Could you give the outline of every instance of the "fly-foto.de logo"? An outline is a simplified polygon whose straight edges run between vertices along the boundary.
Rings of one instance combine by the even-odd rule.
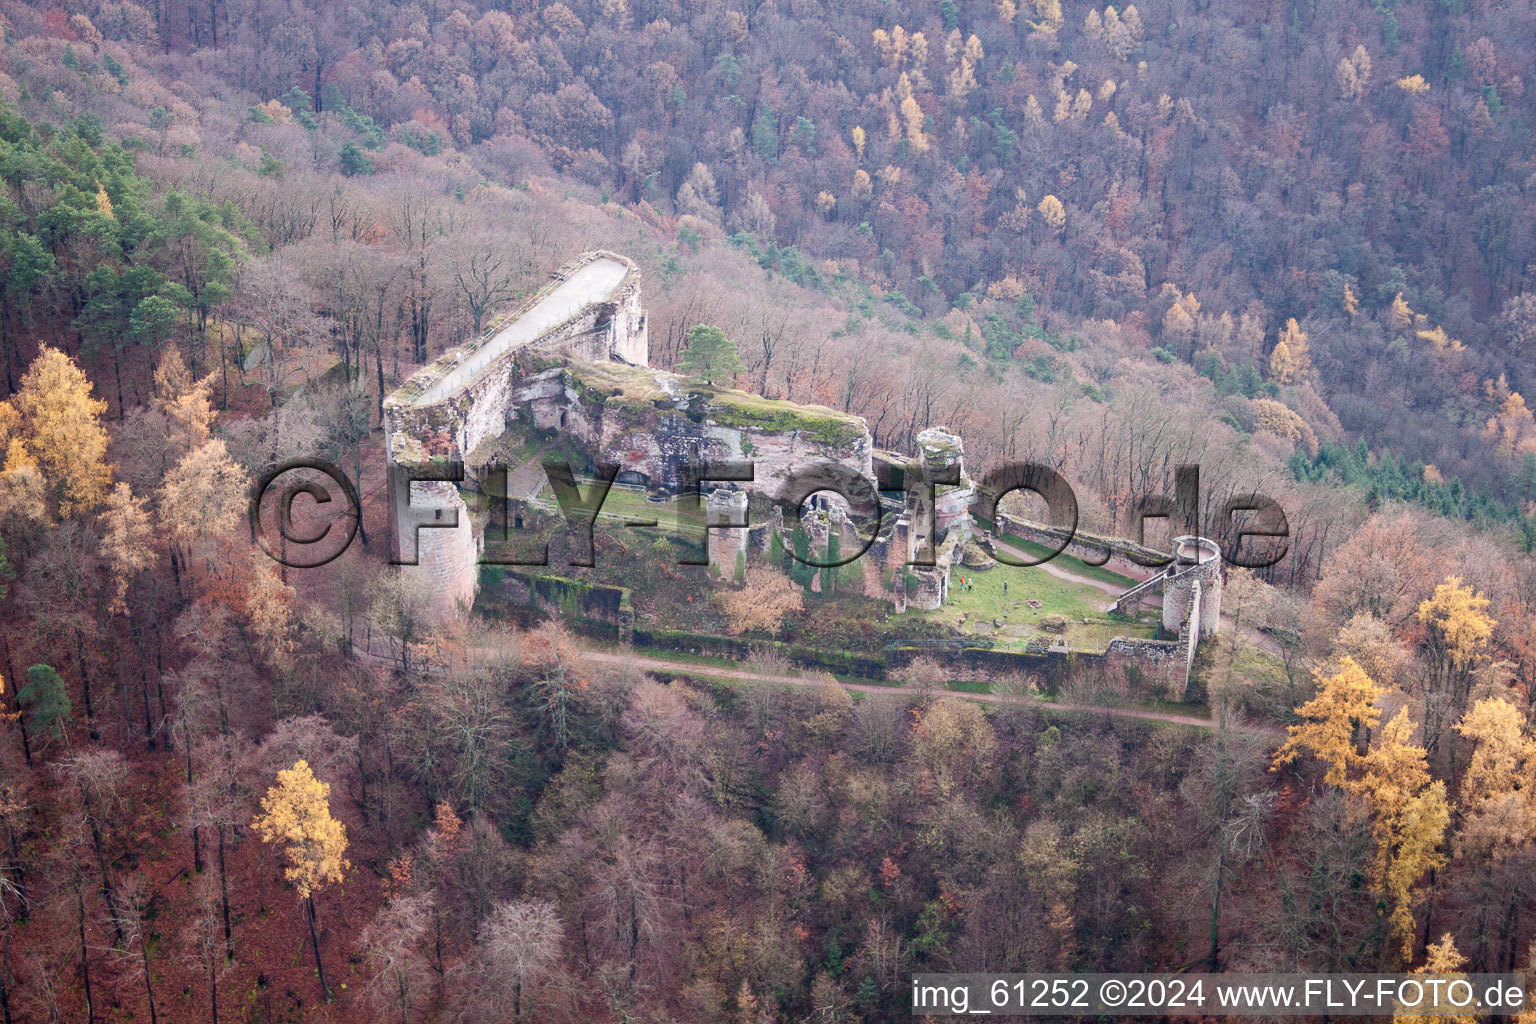
[[[833,553],[786,553],[801,564],[819,568],[846,566],[866,555],[890,515],[906,515],[910,531],[929,542],[916,544],[909,565],[933,566],[935,527],[945,500],[984,525],[997,522],[1002,499],[1024,491],[1042,500],[1055,541],[1038,557],[999,546],[989,553],[1000,564],[1029,567],[1050,561],[1078,539],[1079,504],[1070,483],[1053,468],[1033,463],[1006,463],[973,482],[916,462],[872,480],[838,463],[806,461],[770,490],[754,490],[756,467],[750,459],[722,462],[682,462],[677,486],[671,494],[672,530],[682,537],[679,565],[704,565],[710,533],[752,528],[747,502],[721,503],[705,500],[721,492],[755,493],[783,511],[786,527],[818,501],[844,509],[858,541]],[[342,469],[321,459],[288,460],[267,470],[254,485],[249,514],[253,541],[274,560],[293,568],[315,568],[333,561],[361,536],[366,544],[360,491]],[[1148,520],[1165,520],[1175,534],[1215,533],[1224,538],[1223,559],[1230,565],[1257,570],[1279,563],[1289,551],[1289,523],[1279,503],[1260,493],[1239,494],[1224,502],[1211,520],[1202,519],[1198,466],[1181,466],[1176,470],[1174,494],[1142,497],[1133,512],[1129,530],[1136,545],[1145,544]],[[392,565],[416,565],[422,530],[458,529],[463,509],[423,500],[420,485],[457,487],[467,481],[463,462],[436,461],[419,465],[389,464],[387,490],[393,506],[390,518]],[[554,495],[553,510],[581,538],[567,564],[592,566],[594,527],[609,511],[620,469],[602,464],[582,474],[564,460],[539,463],[543,487]],[[476,490],[487,500],[489,518],[481,565],[549,565],[549,550],[517,510],[528,502],[511,497],[511,468],[493,463],[475,467]],[[1168,565],[1175,556],[1133,552],[1127,556],[1151,569]],[[660,523],[643,515],[620,516],[625,527],[656,527]]]

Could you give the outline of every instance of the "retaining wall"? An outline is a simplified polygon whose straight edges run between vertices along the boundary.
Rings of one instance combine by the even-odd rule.
[[[487,585],[494,588],[496,597],[509,603],[523,606],[580,623],[601,624],[610,628],[584,630],[625,643],[633,642],[634,615],[628,588],[549,574],[493,567],[487,571]]]

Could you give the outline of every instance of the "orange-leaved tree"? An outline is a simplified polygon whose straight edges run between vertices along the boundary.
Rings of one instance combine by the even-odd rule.
[[[316,778],[305,760],[300,759],[289,769],[279,771],[276,783],[261,800],[262,812],[251,825],[265,843],[284,843],[284,854],[289,864],[284,873],[303,901],[315,959],[325,1001],[332,1001],[318,947],[314,895],[324,885],[342,880],[344,872],[351,865],[344,855],[348,845],[345,826],[331,815],[328,801],[329,785]]]

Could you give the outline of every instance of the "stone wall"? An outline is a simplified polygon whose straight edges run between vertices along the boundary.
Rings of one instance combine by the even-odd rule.
[[[639,271],[631,261],[615,253],[587,252],[559,269],[549,284],[509,314],[500,318],[479,340],[451,350],[414,374],[383,401],[387,454],[398,464],[420,463],[438,456],[462,461],[482,443],[505,432],[510,398],[525,371],[518,357],[535,350],[546,359],[619,359],[642,367],[648,360],[646,318],[640,303]],[[595,300],[576,306],[560,299],[560,287],[599,262],[621,268],[623,274],[611,288],[599,291]],[[516,334],[519,323],[539,324],[524,337]]]
[[[386,458],[391,469],[422,469],[432,464],[469,463],[475,451],[506,433],[509,411],[528,401],[528,386],[560,390],[564,382],[551,377],[525,382],[525,352],[536,349],[546,358],[620,359],[642,366],[648,359],[646,321],[640,302],[639,271],[631,261],[615,253],[588,252],[562,267],[545,287],[507,315],[498,318],[480,339],[450,351],[414,374],[383,401]],[[389,490],[395,559],[409,561],[412,546],[405,538],[426,513],[443,520],[458,511],[458,528],[422,530],[414,567],[406,569],[406,576],[437,588],[430,614],[440,618],[472,605],[478,578],[477,554],[483,542],[477,538],[463,503],[452,484],[411,484],[393,473]]]
[[[827,408],[773,401],[648,368],[648,331],[635,264],[612,253],[590,252],[563,266],[541,292],[493,324],[481,339],[451,351],[411,377],[383,402],[386,452],[392,468],[464,463],[470,489],[481,479],[474,466],[489,459],[512,423],[572,440],[589,462],[577,471],[616,465],[623,481],[642,483],[653,492],[677,493],[692,484],[691,473],[705,463],[751,463],[753,480],[706,485],[711,523],[744,515],[748,495],[781,503],[810,493],[790,483],[818,465],[875,482],[875,454],[865,421]],[[950,568],[963,554],[975,492],[964,472],[963,441],[943,428],[931,427],[918,436],[922,472],[956,472],[958,484],[940,484],[933,508],[909,495],[867,556],[863,588],[892,600],[897,608],[937,609],[947,600]],[[403,572],[443,615],[473,604],[483,542],[456,485],[446,482],[405,483],[392,476],[390,491],[396,556],[417,561]],[[1167,611],[1187,631],[1182,643],[1115,639],[1102,654],[965,652],[955,655],[971,669],[1013,673],[1026,666],[1049,666],[1052,679],[1072,665],[1115,667],[1181,695],[1195,646],[1219,616],[1219,548],[1216,561],[1172,582]],[[611,625],[625,639],[634,626],[626,591],[543,574],[501,573],[507,593],[532,605]],[[1140,581],[1161,574],[1167,556],[1131,542],[1079,533],[1066,545],[1066,553]],[[710,560],[717,575],[733,577],[750,539],[748,529],[710,530]],[[1064,530],[999,513],[995,531],[1054,548],[1067,538]],[[932,515],[937,543],[933,567],[909,566],[918,527]],[[827,531],[842,525],[817,521],[814,548],[823,548]],[[857,516],[874,512],[850,495]],[[423,524],[414,546],[407,538]]]
[[[1195,623],[1197,640],[1218,633],[1222,577],[1220,548],[1213,540],[1185,536],[1177,538],[1181,564],[1163,584],[1163,626],[1167,632],[1181,632],[1190,621]],[[1184,566],[1183,560],[1197,558],[1200,562]]]
[[[745,525],[709,529],[707,535],[708,560],[713,573],[721,578],[734,579],[739,569],[744,572],[746,564],[749,529]],[[728,524],[747,523],[748,497],[745,492],[720,489],[711,493],[706,502],[707,524],[724,527]]]
[[[1171,560],[1169,554],[1144,547],[1128,540],[1100,537],[1077,530],[1061,553],[1077,558],[1091,565],[1101,565],[1108,570],[1135,580],[1146,580],[1163,570],[1155,565],[1143,565],[1135,559],[1153,563],[1160,558],[1165,565]],[[1068,535],[1067,529],[1037,523],[999,512],[993,534],[1000,539],[1008,533],[1055,550]]]
[[[1137,641],[1115,638],[1106,649],[1105,656],[1112,661],[1125,659],[1149,672],[1177,699],[1183,699],[1199,642],[1219,631],[1222,558],[1219,546],[1209,539],[1186,536],[1175,538],[1177,564],[1168,555],[1125,540],[1099,537],[1075,532],[1062,552],[1158,588],[1162,591],[1162,622],[1165,633],[1178,636],[1178,641]],[[1068,537],[1066,529],[1035,523],[998,512],[995,535],[1009,534],[1055,549]],[[1161,559],[1167,564],[1162,569],[1141,564]]]
[[[1051,650],[1031,652],[973,648],[949,649],[926,647],[896,647],[886,652],[887,676],[920,656],[931,658],[958,677],[995,682],[1021,676],[1032,677],[1045,692],[1056,692],[1073,672],[1118,673],[1128,697],[1181,699],[1186,689],[1185,644],[1173,641],[1115,638],[1102,653]]]
[[[1102,657],[1106,666],[1119,668],[1123,671],[1134,668],[1134,674],[1150,682],[1166,696],[1175,700],[1181,699],[1187,687],[1189,670],[1188,647],[1186,642],[1144,639],[1115,638],[1110,641]]]

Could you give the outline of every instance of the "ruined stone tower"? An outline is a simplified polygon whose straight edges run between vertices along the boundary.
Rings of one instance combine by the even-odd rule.
[[[1175,561],[1162,583],[1163,602],[1162,609],[1163,629],[1169,633],[1182,634],[1187,628],[1197,641],[1218,633],[1222,580],[1220,547],[1216,542],[1204,537],[1182,536],[1174,540]]]

